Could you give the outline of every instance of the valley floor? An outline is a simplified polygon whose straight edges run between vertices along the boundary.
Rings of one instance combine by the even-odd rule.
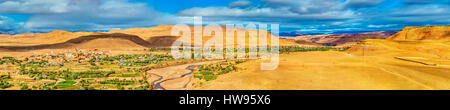
[[[150,61],[161,61],[163,63],[155,62],[159,65],[152,64],[151,62],[145,65],[152,65],[156,67],[149,69],[142,69],[143,66],[120,66],[121,62],[129,61],[132,63],[138,63],[139,59],[144,60],[151,56],[133,55],[136,54],[168,54],[167,51],[154,52],[148,50],[108,51],[110,57],[124,53],[130,54],[111,61],[107,60],[91,64],[87,60],[80,63],[70,61],[60,67],[72,68],[72,74],[78,73],[77,68],[88,71],[114,71],[116,72],[106,77],[92,78],[88,75],[89,78],[74,79],[70,77],[62,75],[57,75],[55,80],[51,79],[35,79],[42,77],[43,74],[52,74],[45,71],[53,70],[57,72],[55,68],[46,66],[38,68],[43,73],[29,74],[35,77],[26,76],[28,74],[20,74],[12,70],[3,72],[3,76],[11,74],[12,79],[7,79],[13,86],[7,89],[21,89],[21,85],[28,84],[30,88],[37,86],[32,90],[41,90],[48,86],[44,84],[53,83],[54,89],[62,89],[77,90],[81,88],[93,87],[93,89],[102,90],[118,89],[133,90],[137,89],[152,90],[188,90],[192,89],[197,90],[436,90],[446,90],[450,89],[450,60],[447,59],[445,51],[435,50],[439,53],[422,52],[416,51],[413,55],[411,51],[395,50],[390,48],[390,54],[376,54],[379,50],[383,51],[387,49],[372,50],[368,47],[366,51],[351,52],[354,50],[344,51],[331,50],[325,51],[289,52],[280,54],[279,65],[276,70],[266,71],[260,70],[260,63],[265,62],[261,60],[230,61],[212,60],[187,61],[179,60],[175,60],[161,56]],[[35,54],[46,54],[51,50],[43,51],[17,52],[22,54],[9,53],[5,55],[14,55],[20,58],[24,56]],[[449,45],[439,44],[435,44],[443,49]],[[382,43],[378,43],[378,47],[383,47]],[[411,48],[402,44],[402,48]],[[134,71],[134,69],[144,70],[146,71]],[[21,69],[19,67],[7,67],[12,68]],[[415,47],[411,49],[419,49],[421,48]],[[127,59],[123,59],[127,56],[131,57]],[[437,49],[437,47],[427,49]],[[101,62],[106,63],[103,66]]]
[[[329,51],[323,52],[301,52],[297,53],[281,54],[279,67],[273,71],[261,71],[259,67],[262,61],[256,60],[237,65],[245,70],[222,75],[215,80],[210,81],[194,89],[209,90],[260,90],[418,90],[441,89],[450,89],[450,68],[443,66],[431,66],[418,63],[401,60],[386,56],[356,56],[345,52]]]

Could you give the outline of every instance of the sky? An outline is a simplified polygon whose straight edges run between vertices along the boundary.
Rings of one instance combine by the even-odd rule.
[[[397,31],[407,26],[450,25],[450,0],[0,0],[0,34],[15,34],[37,32],[49,32],[55,30],[78,31],[105,31],[113,29],[141,28],[157,26],[158,25],[193,24],[193,16],[203,16],[203,24],[216,24],[220,25],[233,24],[279,24],[281,32],[291,32],[295,31],[303,33],[330,33],[366,31]]]

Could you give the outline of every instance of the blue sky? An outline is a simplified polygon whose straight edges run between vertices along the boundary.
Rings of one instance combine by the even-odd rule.
[[[78,31],[106,31],[112,29],[123,29],[137,27],[150,27],[158,25],[167,24],[173,25],[182,23],[187,24],[193,24],[192,16],[203,16],[203,23],[208,24],[213,23],[221,25],[230,24],[248,24],[253,23],[260,24],[280,24],[280,31],[285,32],[299,31],[305,33],[327,33],[359,31],[380,31],[399,30],[406,26],[450,25],[450,0],[0,0],[0,33],[6,33],[13,34],[35,32],[49,32],[55,30]]]

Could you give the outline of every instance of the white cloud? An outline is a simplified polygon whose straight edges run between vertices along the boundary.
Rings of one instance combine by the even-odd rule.
[[[8,30],[13,28],[12,25],[16,28],[20,25],[21,29],[30,32],[38,31],[41,32],[46,32],[54,30],[81,31],[87,31],[106,30],[116,28],[145,27],[147,27],[164,24],[176,24],[179,20],[184,18],[160,12],[148,7],[146,3],[127,0],[0,0],[0,14],[29,14],[32,16],[25,22],[20,24],[13,24],[5,25],[3,20],[0,26],[0,30]]]
[[[0,14],[33,14],[52,13],[63,13],[68,11],[68,5],[70,1],[71,0],[5,0],[2,2],[0,2]]]
[[[26,9],[20,9],[4,11],[0,11],[0,13],[12,12],[16,13],[32,13],[33,15],[27,21],[23,27],[31,31],[49,31],[57,29],[60,30],[74,31],[91,30],[105,30],[115,28],[145,27],[157,25],[163,23],[170,24],[174,24],[178,18],[171,15],[159,12],[147,6],[147,4],[139,2],[129,2],[129,0],[50,0],[47,2],[37,2],[38,0],[23,0],[19,2],[22,6],[26,6]],[[44,8],[33,12],[34,5],[25,5],[27,4],[41,4],[44,6],[52,6],[53,8],[48,9]],[[64,7],[58,7],[60,6],[66,6]]]

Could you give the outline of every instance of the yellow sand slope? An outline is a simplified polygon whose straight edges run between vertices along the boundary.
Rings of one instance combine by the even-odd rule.
[[[325,52],[304,52],[285,54],[281,54],[279,67],[273,71],[260,71],[260,60],[256,60],[238,65],[243,70],[219,76],[217,80],[210,81],[195,89],[265,89],[270,90],[275,89],[288,90],[295,89],[293,90],[305,89],[312,90],[323,89],[330,90],[328,89],[364,90],[368,89],[399,90],[446,89],[450,89],[450,43],[446,40],[448,37],[449,26],[435,26],[431,27],[423,27],[407,28],[390,38],[390,40],[370,39],[344,52],[329,51]],[[423,36],[422,33],[432,33]],[[407,36],[417,36],[415,37],[405,37]],[[408,38],[403,41],[402,38]]]
[[[412,41],[423,40],[433,40],[450,41],[450,26],[427,26],[425,27],[407,27],[405,28],[401,31],[387,39],[390,40]]]

